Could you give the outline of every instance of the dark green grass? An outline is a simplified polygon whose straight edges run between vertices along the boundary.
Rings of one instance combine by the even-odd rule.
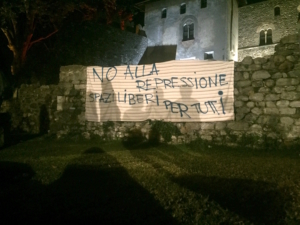
[[[210,147],[160,145],[152,146],[145,143],[132,149],[127,145],[121,142],[86,141],[73,139],[61,141],[43,137],[30,140],[10,147],[0,151],[0,212],[1,224],[156,224],[300,224],[300,218],[300,175],[300,158],[298,149],[290,150],[267,150],[236,149],[221,147]]]

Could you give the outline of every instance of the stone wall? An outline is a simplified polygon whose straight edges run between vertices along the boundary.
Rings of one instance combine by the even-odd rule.
[[[14,98],[9,100],[5,100],[2,104],[0,109],[0,113],[9,113],[10,117],[10,128],[11,132],[19,132],[32,134],[47,133],[50,131],[50,123],[53,119],[54,112],[56,111],[57,105],[57,96],[62,95],[61,89],[56,85],[31,85],[23,84],[14,94]]]
[[[170,142],[175,143],[189,142],[198,138],[222,144],[235,144],[239,141],[261,140],[266,137],[281,143],[286,143],[300,138],[300,57],[299,46],[296,36],[290,36],[281,40],[280,44],[275,47],[275,54],[265,58],[257,58],[245,57],[242,61],[235,64],[235,87],[234,91],[235,101],[235,121],[203,123],[168,123],[163,132],[172,131]],[[43,106],[49,116],[50,126],[50,132],[60,138],[66,135],[76,135],[88,138],[119,139],[131,135],[133,131],[139,131],[146,139],[151,137],[151,127],[155,122],[146,121],[140,122],[105,122],[101,123],[85,121],[86,68],[85,66],[61,66],[60,77],[60,83],[56,86],[43,86],[23,85],[19,91],[18,103],[13,107],[9,107],[12,114],[14,128],[18,124],[24,131],[36,133],[40,127],[40,116]],[[8,102],[3,105],[7,106]]]
[[[276,53],[272,56],[265,58],[255,58],[247,57],[241,62],[235,64],[235,113],[236,117],[235,121],[231,121],[212,123],[172,123],[180,132],[172,136],[172,143],[188,142],[199,137],[206,140],[222,143],[230,143],[235,141],[231,137],[241,138],[247,136],[254,136],[259,137],[268,136],[277,140],[286,141],[298,138],[300,137],[300,74],[299,47],[295,36],[291,36],[282,40],[280,44],[276,46]],[[77,66],[61,67],[60,80],[60,86],[63,87],[63,95],[57,97],[57,111],[54,119],[52,132],[54,132],[60,137],[69,133],[76,133],[87,138],[95,136],[104,138],[119,139],[129,135],[131,130],[135,129],[140,130],[143,135],[148,138],[151,128],[151,122],[147,121],[139,122],[113,122],[98,123],[85,121],[84,115],[85,105],[85,85],[86,81],[85,76],[85,67]]]

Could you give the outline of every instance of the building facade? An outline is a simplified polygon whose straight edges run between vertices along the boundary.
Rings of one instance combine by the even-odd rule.
[[[148,47],[167,46],[176,46],[176,55],[174,59],[180,60],[193,58],[203,60],[207,59],[220,60],[237,60],[238,54],[238,5],[236,0],[163,0],[159,1],[145,1],[145,25],[144,29],[148,39]]]
[[[244,6],[239,8],[239,45],[238,58],[240,62],[245,56],[251,56],[254,58],[261,57],[274,54],[274,46],[279,43],[282,38],[288,35],[295,34],[298,32],[298,28],[299,12],[297,8],[300,4],[299,0],[268,0],[258,3]]]

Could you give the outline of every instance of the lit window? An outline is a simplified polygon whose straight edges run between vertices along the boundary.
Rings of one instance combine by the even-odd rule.
[[[185,14],[186,12],[186,4],[184,3],[182,3],[180,7],[180,14]]]
[[[268,29],[267,34],[267,40],[266,44],[272,44],[272,30],[270,29]]]
[[[260,35],[260,44],[258,45],[265,45],[266,40],[265,39],[265,31],[263,30],[261,30]]]
[[[206,8],[207,6],[207,0],[201,0],[201,8]]]
[[[204,58],[205,60],[209,60],[214,59],[214,52],[212,51],[208,52],[205,52],[204,54]]]
[[[261,29],[260,36],[260,41],[259,45],[265,45],[274,43],[272,41],[272,30],[270,29],[266,30],[268,31],[262,30]]]
[[[167,14],[167,9],[166,8],[162,9],[161,19],[162,18],[166,18]]]
[[[183,29],[183,41],[190,40],[194,39],[194,23],[187,23],[189,24],[184,24]]]
[[[280,14],[280,7],[278,6],[274,8],[274,14],[275,16],[279,16]]]

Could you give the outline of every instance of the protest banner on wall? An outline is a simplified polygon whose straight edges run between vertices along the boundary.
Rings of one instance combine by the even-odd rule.
[[[148,119],[169,121],[176,122],[208,122],[234,120],[234,62],[189,60],[179,61],[174,61],[165,62],[148,65],[128,65],[112,67],[103,67],[91,66],[87,68],[86,110],[85,115],[87,121],[143,121]]]

